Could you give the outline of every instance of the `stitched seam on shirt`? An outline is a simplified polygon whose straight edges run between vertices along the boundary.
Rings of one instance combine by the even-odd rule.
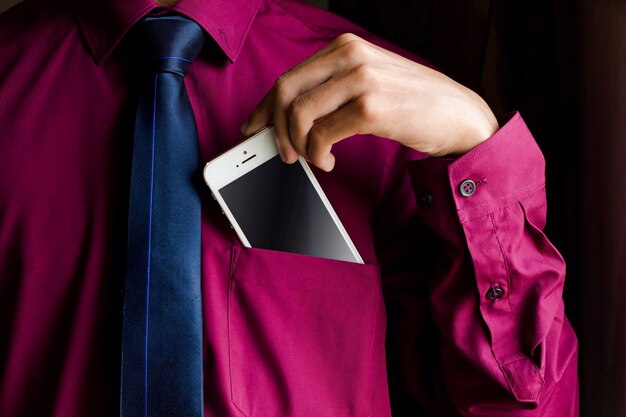
[[[134,22],[125,29],[128,30],[136,24],[135,20],[137,20],[149,11],[150,11],[157,6],[153,4],[151,4],[143,8],[137,13],[135,14],[131,20]]]
[[[502,373],[507,381],[508,385],[512,387],[513,385],[506,372],[502,368],[510,364],[528,358],[525,356],[517,356],[505,362],[499,363]],[[530,401],[536,401],[539,397],[545,383],[545,380],[541,374],[538,368],[533,361],[529,361],[531,365],[537,372],[537,374],[541,382],[541,386],[538,391],[537,396],[527,399],[523,400]]]
[[[232,403],[243,416],[248,417],[247,415],[236,402],[234,398],[233,383],[232,360],[232,340],[231,336],[232,332],[231,321],[231,300],[233,277],[236,265],[241,251],[235,246],[233,246],[231,254],[231,262],[229,276],[227,295],[227,310],[228,332],[228,347],[229,365],[231,400]]]
[[[501,363],[502,366],[505,366],[518,361],[525,359],[526,357],[522,355],[523,356],[516,356],[506,361],[502,362]]]
[[[514,389],[513,387],[514,385],[511,380],[507,374],[507,372],[503,371],[501,367],[501,369],[502,373],[506,380],[509,386],[513,391]],[[527,401],[536,401],[538,398],[538,396],[534,396],[536,397],[525,399],[527,398],[522,398],[522,400]],[[542,389],[543,387],[543,380],[542,382]],[[541,392],[541,389],[538,391]]]
[[[525,192],[527,188],[536,186],[540,187],[546,185],[542,178],[534,182],[521,187],[516,190],[502,196],[496,198],[490,199],[482,203],[475,205],[463,208],[458,210],[460,214],[461,212],[474,210],[488,205],[494,202],[497,202],[504,199],[514,196],[519,193]]]
[[[492,136],[490,141],[484,142],[484,146],[481,147],[472,152],[469,153],[462,157],[455,163],[453,163],[452,170],[453,174],[456,170],[456,169],[462,167],[486,151],[499,144],[502,139],[504,135],[499,135],[495,136]],[[516,115],[514,123],[518,123],[520,115]]]
[[[369,374],[369,387],[371,391],[370,400],[370,407],[367,417],[372,417],[373,413],[374,395],[375,366],[375,361],[376,347],[377,325],[378,314],[374,317],[373,323],[372,340],[370,352],[370,356],[372,357],[371,366]]]
[[[376,315],[374,320],[371,355],[372,355],[370,376],[369,387],[371,391],[369,409],[370,407],[369,413],[367,417],[373,417],[374,413],[374,400],[375,396],[374,381],[376,381],[377,374],[376,369],[375,363],[376,363],[375,357],[379,352],[377,346],[377,337],[379,336],[378,321],[380,317],[383,313],[384,305],[384,301],[382,298],[382,293],[380,293],[381,298],[379,300],[379,304]]]
[[[502,210],[514,204],[518,203],[525,198],[530,196],[540,191],[544,188],[539,187],[535,189],[521,195],[517,199],[506,204],[502,206],[496,208],[491,211],[470,217],[469,217],[461,222],[463,224],[481,218],[497,211]]]
[[[507,285],[508,287],[506,297],[509,307],[511,315],[514,317],[513,309],[510,298],[510,294],[512,290],[510,275],[510,270],[509,263],[504,251],[495,221],[494,214],[492,213],[488,216],[490,217],[496,240],[498,244],[505,270]]]
[[[495,202],[498,202],[505,199],[513,197],[517,197],[517,201],[532,194],[537,191],[541,189],[545,186],[545,182],[541,178],[540,180],[522,187],[513,192],[497,198],[491,199],[483,203],[476,205],[457,210],[459,214],[466,211],[472,211],[489,205]],[[493,210],[487,213],[483,213],[479,215],[473,216],[463,221],[464,222],[477,218],[482,217],[509,205],[514,203],[511,203]],[[531,187],[538,187],[528,192],[527,189]]]

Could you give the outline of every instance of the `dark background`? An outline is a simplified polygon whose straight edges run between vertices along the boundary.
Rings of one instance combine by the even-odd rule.
[[[481,94],[498,116],[518,109],[529,125],[547,160],[548,223],[546,233],[568,262],[565,296],[567,313],[579,336],[580,348],[581,417],[622,417],[626,415],[624,298],[626,271],[626,106],[626,0],[538,0],[522,1],[498,0],[329,0],[329,9],[356,22],[372,32],[430,60],[451,77]]]
[[[548,224],[546,232],[567,261],[568,271],[565,292],[567,313],[579,336],[580,346],[581,417],[626,417],[625,308],[626,253],[626,0],[309,0],[356,22],[370,31],[430,60],[450,76],[481,94],[499,117],[513,110],[520,110],[547,159]],[[19,1],[0,0],[0,12]]]

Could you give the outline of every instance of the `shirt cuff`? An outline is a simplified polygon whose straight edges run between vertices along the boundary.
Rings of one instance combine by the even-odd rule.
[[[417,201],[420,216],[436,231],[446,234],[444,230],[460,222],[464,223],[491,213],[516,202],[535,191],[545,183],[545,159],[520,114],[516,112],[494,135],[464,155],[456,159],[450,158],[429,158],[408,162],[409,174]],[[458,220],[453,222],[455,215]]]

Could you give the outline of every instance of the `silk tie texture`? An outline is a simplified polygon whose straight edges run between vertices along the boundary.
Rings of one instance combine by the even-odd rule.
[[[200,197],[194,181],[200,167],[197,132],[193,113],[184,82],[189,67],[202,47],[204,37],[202,29],[194,22],[179,15],[145,19],[137,24],[131,33],[138,48],[137,54],[145,59],[146,72],[142,74],[147,82],[138,103],[133,144],[130,189],[127,268],[125,280],[120,404],[122,417],[201,417],[203,413],[202,335],[200,266],[200,233],[201,211]]]

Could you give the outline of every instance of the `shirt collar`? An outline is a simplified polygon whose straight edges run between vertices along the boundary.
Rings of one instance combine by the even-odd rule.
[[[70,4],[74,12],[86,41],[94,56],[97,63],[103,62],[132,26],[150,12],[164,8],[152,0],[70,0]],[[168,10],[185,15],[198,23],[213,39],[225,53],[231,62],[237,58],[250,27],[258,11],[261,0],[180,0],[178,4]]]

